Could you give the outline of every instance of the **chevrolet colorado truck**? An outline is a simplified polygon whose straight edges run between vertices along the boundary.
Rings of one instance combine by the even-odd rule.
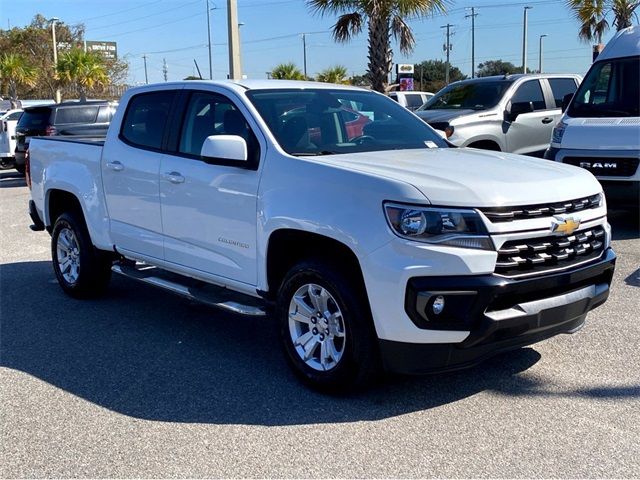
[[[469,367],[496,353],[581,329],[588,312],[607,299],[615,262],[602,188],[591,173],[577,167],[504,153],[451,147],[430,126],[383,94],[351,87],[292,81],[243,81],[235,82],[194,81],[151,85],[130,89],[124,95],[104,139],[33,137],[26,171],[31,190],[30,213],[34,229],[50,232],[53,269],[63,291],[74,297],[92,297],[104,291],[113,272],[238,314],[275,317],[287,361],[302,380],[318,389],[335,390],[368,384],[381,369],[405,373],[428,373]],[[355,116],[367,117],[357,130],[346,128]]]

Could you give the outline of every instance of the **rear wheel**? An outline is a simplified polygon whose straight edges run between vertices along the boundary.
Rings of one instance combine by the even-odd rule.
[[[53,268],[58,282],[67,295],[77,298],[86,298],[96,296],[104,292],[110,280],[111,272],[112,257],[109,253],[98,250],[93,246],[84,221],[79,214],[66,212],[58,217],[52,230],[52,252]]]
[[[317,261],[301,262],[291,269],[284,279],[278,294],[277,311],[281,340],[288,362],[298,377],[311,387],[326,391],[342,391],[364,386],[374,379],[379,369],[376,338],[367,301],[362,288],[349,276],[335,267]]]

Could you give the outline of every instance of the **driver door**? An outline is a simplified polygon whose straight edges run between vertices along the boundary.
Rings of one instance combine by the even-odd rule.
[[[165,260],[180,267],[221,277],[221,284],[226,279],[251,285],[257,285],[256,241],[257,219],[257,196],[259,177],[258,166],[260,158],[260,147],[242,112],[231,100],[220,94],[207,91],[189,91],[185,90],[187,98],[182,119],[182,129],[173,151],[163,157],[160,168],[160,189]],[[203,142],[209,135],[239,135],[248,142],[249,161],[240,162],[202,160],[200,153]]]

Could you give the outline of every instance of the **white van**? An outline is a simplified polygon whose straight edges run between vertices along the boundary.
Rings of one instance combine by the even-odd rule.
[[[15,131],[17,123],[23,111],[22,109],[14,109],[6,112],[0,117],[0,168],[9,168],[13,166],[15,157],[16,138]]]
[[[582,167],[594,174],[603,186],[608,202],[613,205],[640,207],[640,27],[635,26],[619,31],[607,45],[590,69],[578,90],[571,100],[567,99],[562,103],[568,106],[563,116],[553,131],[550,147],[545,154],[545,158]]]

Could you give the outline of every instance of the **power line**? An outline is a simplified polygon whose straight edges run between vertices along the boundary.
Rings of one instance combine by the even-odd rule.
[[[187,6],[192,5],[197,3],[201,3],[201,0],[196,0],[194,1],[188,2],[172,8],[167,9],[147,15],[139,17],[133,18],[129,20],[118,22],[118,25],[126,24],[136,22],[172,11],[181,9]],[[112,24],[94,27],[90,27],[89,30],[93,31],[108,28],[113,28],[113,23]]]

